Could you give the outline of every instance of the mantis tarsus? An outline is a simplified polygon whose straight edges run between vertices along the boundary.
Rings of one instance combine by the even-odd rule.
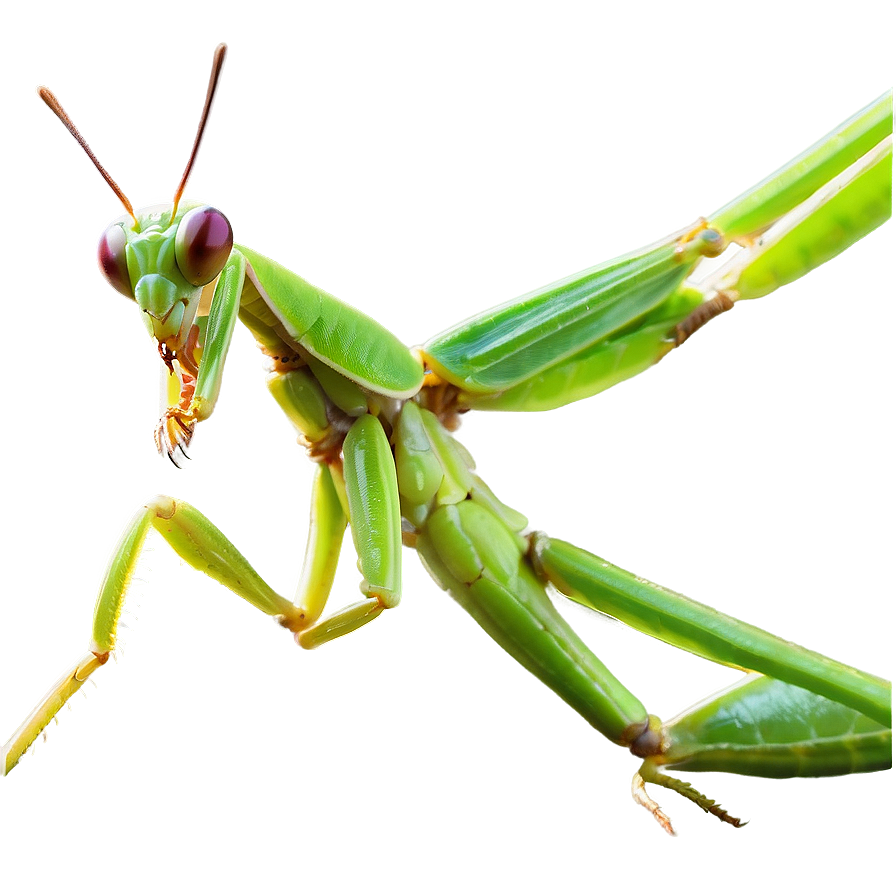
[[[527,530],[526,519],[500,502],[477,476],[469,453],[450,435],[466,410],[544,410],[587,397],[646,369],[738,300],[759,297],[822,264],[890,216],[891,100],[885,95],[783,169],[714,214],[648,247],[551,285],[460,325],[410,352],[383,328],[250,249],[234,244],[230,224],[220,211],[182,201],[225,53],[218,48],[199,133],[172,204],[137,211],[94,159],[128,211],[102,234],[99,263],[111,285],[137,304],[169,374],[169,406],[155,432],[159,450],[178,463],[196,427],[214,408],[236,316],[251,330],[270,363],[269,387],[317,462],[311,529],[302,580],[294,602],[272,591],[205,516],[177,499],[160,497],[139,511],[115,553],[98,598],[90,652],[66,674],[5,746],[0,767],[7,773],[63,704],[110,655],[129,579],[149,528],[155,528],[185,561],[221,582],[292,632],[300,646],[311,648],[359,628],[399,602],[401,544],[415,546],[429,571],[498,643],[606,736],[643,759],[632,792],[669,831],[670,821],[644,791],[644,780],[672,788],[727,822],[740,821],[661,769],[718,770],[775,777],[842,774],[890,767],[890,688],[882,680],[818,656],[633,576],[572,545]],[[545,593],[548,585],[576,601],[706,658],[764,674],[663,726],[616,680],[559,616]],[[349,521],[359,559],[364,600],[323,619],[343,535]],[[724,267],[701,281],[699,263],[735,244],[742,247]],[[51,93],[43,97],[87,149]]]

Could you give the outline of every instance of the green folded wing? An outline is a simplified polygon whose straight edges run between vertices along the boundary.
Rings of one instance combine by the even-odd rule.
[[[716,235],[698,236],[691,245],[683,246],[677,234],[660,243],[574,275],[481,314],[433,338],[423,348],[429,366],[444,379],[473,394],[499,393],[530,380],[542,371],[632,325],[655,309],[679,286],[693,266],[704,244]]]
[[[423,381],[423,371],[420,363],[395,336],[371,318],[316,287],[270,259],[243,246],[237,246],[250,264],[249,276],[280,323],[286,336],[330,367],[367,389],[394,398],[409,398],[419,390]]]

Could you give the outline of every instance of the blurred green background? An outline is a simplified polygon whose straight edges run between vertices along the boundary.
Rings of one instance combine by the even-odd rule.
[[[411,344],[475,310],[645,244],[728,201],[892,84],[894,7],[889,3],[385,4],[381,3],[2,3],[3,277],[3,730],[6,734],[87,639],[93,594],[113,542],[138,501],[157,490],[188,498],[213,517],[283,590],[292,588],[302,550],[310,469],[265,392],[252,342],[239,333],[219,410],[201,429],[187,470],[170,470],[154,453],[155,357],[131,306],[107,289],[92,267],[95,236],[119,208],[76,147],[31,92],[38,81],[53,86],[135,204],[169,198],[183,168],[216,42],[232,46],[221,95],[190,193],[225,208],[240,239],[374,315]],[[755,822],[739,834],[722,828],[673,796],[663,797],[683,836],[668,841],[627,797],[632,760],[601,741],[493,647],[408,557],[403,608],[356,637],[308,655],[242,604],[176,565],[161,547],[127,657],[3,786],[2,887],[3,893],[881,893],[893,891],[893,778],[794,785],[711,778],[704,787]],[[893,224],[778,297],[740,307],[649,374],[586,404],[547,415],[469,417],[462,435],[496,492],[539,524],[646,576],[881,675],[893,674]],[[571,614],[611,667],[661,716],[737,677],[573,609]],[[339,593],[356,594],[356,574],[349,558]]]

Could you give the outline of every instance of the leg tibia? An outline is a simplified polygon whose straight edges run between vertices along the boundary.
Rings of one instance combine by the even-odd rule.
[[[114,650],[118,623],[127,591],[152,520],[151,505],[146,505],[136,513],[126,528],[112,556],[99,592],[94,610],[93,633],[90,649],[97,654],[107,653]],[[158,504],[163,500],[159,496],[151,504]]]
[[[352,632],[378,617],[387,607],[377,599],[369,599],[358,602],[339,611],[312,627],[296,632],[295,638],[298,645],[305,649],[313,649],[327,642]]]
[[[317,465],[312,496],[312,507],[308,538],[301,577],[295,596],[295,603],[303,616],[305,625],[310,626],[319,619],[329,596],[335,576],[347,521],[332,473],[327,465],[321,463]]]
[[[6,775],[18,762],[21,757],[71,696],[79,690],[90,674],[106,662],[109,654],[96,655],[92,653],[83,658],[53,686],[0,751],[0,776]]]

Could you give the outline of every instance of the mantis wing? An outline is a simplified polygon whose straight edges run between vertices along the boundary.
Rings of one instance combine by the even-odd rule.
[[[248,260],[247,278],[258,292],[288,338],[333,369],[363,387],[392,398],[405,399],[415,394],[423,383],[423,367],[406,346],[374,320],[316,287],[270,259],[240,245],[238,249]]]

